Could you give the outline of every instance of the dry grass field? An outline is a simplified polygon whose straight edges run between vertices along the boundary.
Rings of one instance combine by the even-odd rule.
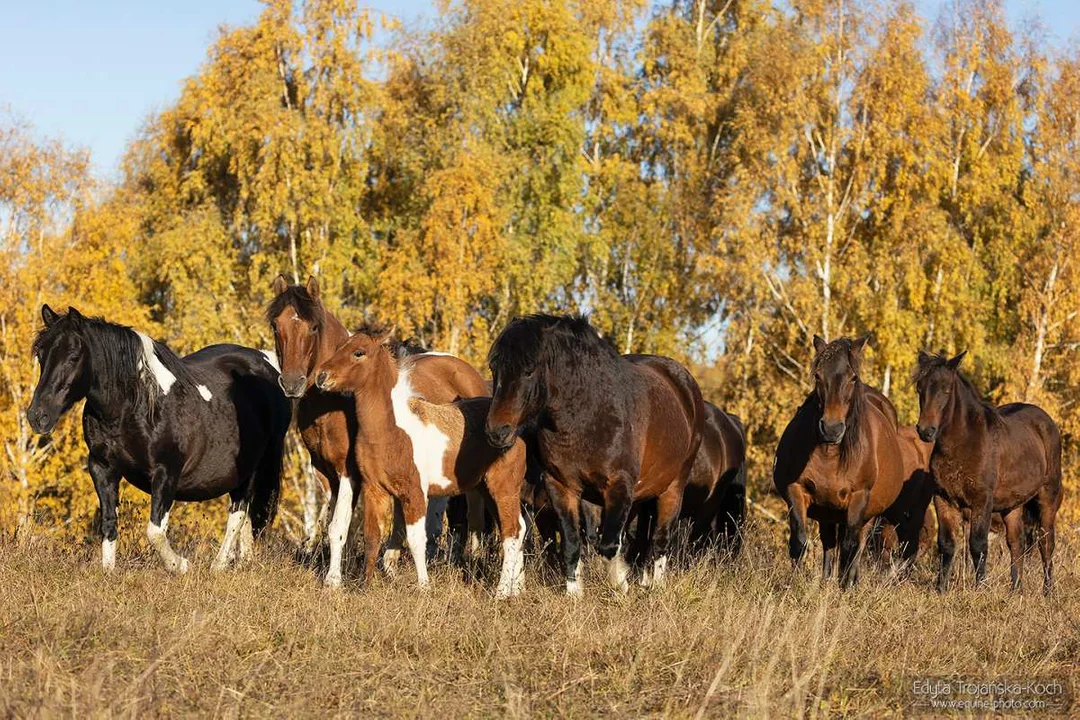
[[[746,551],[732,567],[704,560],[676,574],[662,591],[635,589],[622,598],[603,587],[600,562],[591,557],[584,600],[564,598],[558,576],[533,558],[525,597],[501,604],[491,598],[491,583],[468,583],[451,567],[435,568],[433,591],[418,595],[409,574],[332,594],[319,586],[312,571],[293,564],[289,545],[273,538],[259,547],[258,560],[229,574],[210,574],[214,544],[174,540],[193,559],[194,571],[182,578],[169,577],[149,554],[122,540],[117,573],[106,577],[98,567],[97,548],[67,546],[32,536],[0,542],[0,717],[214,716],[623,717],[827,716],[876,717],[903,715],[913,699],[910,683],[921,676],[1056,679],[1075,685],[1080,654],[1080,579],[1076,531],[1062,530],[1058,548],[1058,588],[1052,600],[1041,596],[1036,558],[1029,560],[1026,590],[1018,596],[1007,591],[1007,559],[995,540],[989,589],[973,589],[967,570],[953,593],[941,598],[932,589],[932,569],[927,559],[906,582],[892,581],[883,570],[869,569],[859,587],[847,594],[820,582],[818,567],[795,574],[784,558],[778,526],[752,521]]]

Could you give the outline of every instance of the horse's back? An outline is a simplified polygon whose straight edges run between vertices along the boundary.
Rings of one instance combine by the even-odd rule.
[[[468,363],[454,356],[438,353],[423,353],[409,357],[410,384],[415,392],[431,402],[441,404],[449,403],[455,400],[486,396],[490,394],[488,387],[480,374]]]
[[[279,372],[266,352],[234,344],[221,343],[205,347],[184,357],[182,361],[197,373],[215,372],[227,375],[246,375],[268,380],[276,385]]]
[[[1006,462],[1015,466],[1017,471],[1031,470],[1027,465],[1027,459],[1030,453],[1044,460],[1047,475],[1060,476],[1061,436],[1059,427],[1043,409],[1036,405],[1018,402],[1004,405],[997,408],[1006,430],[1007,445],[1003,449]]]

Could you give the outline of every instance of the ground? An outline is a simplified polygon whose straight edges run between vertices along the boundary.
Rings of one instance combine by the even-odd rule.
[[[101,572],[97,548],[60,543],[32,533],[0,542],[0,717],[137,715],[260,716],[364,715],[437,717],[546,716],[885,716],[902,714],[914,699],[910,685],[921,677],[1056,679],[1076,686],[1080,648],[1080,589],[1075,531],[1064,531],[1058,545],[1058,587],[1050,600],[1041,596],[1037,557],[1028,561],[1026,586],[1020,595],[1007,591],[1008,561],[995,545],[988,588],[973,588],[967,562],[957,588],[943,597],[934,592],[931,557],[905,581],[872,567],[852,592],[821,582],[815,557],[801,573],[789,568],[778,527],[754,521],[748,530],[747,551],[732,566],[711,558],[676,572],[663,590],[634,589],[623,598],[604,588],[602,568],[594,556],[587,565],[585,598],[565,598],[559,577],[532,557],[525,597],[496,603],[490,579],[468,584],[455,569],[437,568],[430,592],[417,593],[410,573],[333,593],[320,587],[313,572],[292,562],[291,548],[279,537],[260,544],[255,562],[229,573],[211,574],[214,543],[173,539],[192,559],[193,571],[180,579],[166,574],[149,553],[121,543],[116,573]]]

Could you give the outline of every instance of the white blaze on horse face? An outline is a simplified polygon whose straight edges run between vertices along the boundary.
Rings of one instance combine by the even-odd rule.
[[[342,580],[342,555],[351,520],[353,491],[350,478],[346,475],[340,475],[337,494],[329,531],[330,556],[329,567],[324,582],[327,587],[335,588],[340,587]]]
[[[264,349],[260,351],[274,370],[280,373],[280,365],[275,351]]]
[[[399,375],[397,382],[391,392],[391,399],[396,425],[409,436],[412,446],[414,464],[417,469],[425,499],[431,486],[443,489],[448,488],[452,483],[444,474],[444,459],[450,440],[437,426],[423,423],[409,406],[409,400],[414,394],[409,379],[409,370],[403,370]]]
[[[168,394],[176,378],[161,361],[156,354],[153,339],[141,332],[137,332],[143,351],[143,370],[153,377],[163,394]]]
[[[211,392],[207,386],[201,384],[196,386],[199,393],[205,401],[209,402],[213,397]]]
[[[408,547],[416,568],[418,585],[422,588],[428,586],[428,576],[426,564],[426,513],[415,522],[406,526],[406,538]]]
[[[188,568],[188,561],[174,552],[166,536],[169,514],[165,513],[160,526],[156,525],[150,520],[147,527],[147,536],[150,543],[158,552],[167,569],[178,574],[184,574]]]
[[[112,571],[115,567],[117,540],[102,539],[102,566],[105,571]]]

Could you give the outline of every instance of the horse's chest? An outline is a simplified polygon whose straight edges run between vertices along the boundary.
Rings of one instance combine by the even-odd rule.
[[[966,463],[947,455],[933,455],[931,462],[931,470],[937,483],[943,494],[954,500],[960,500],[968,497],[974,493],[976,482],[975,475]]]

